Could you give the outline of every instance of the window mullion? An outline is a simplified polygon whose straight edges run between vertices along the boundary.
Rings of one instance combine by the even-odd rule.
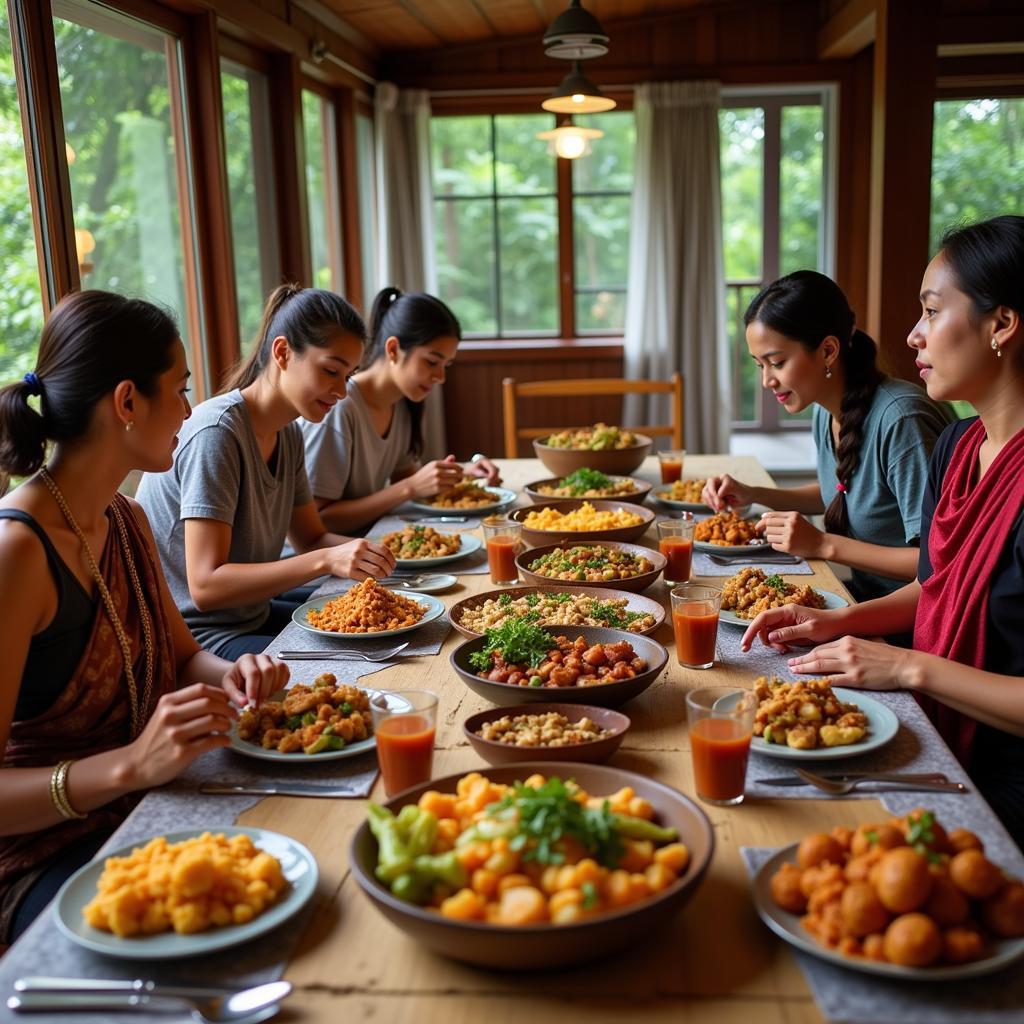
[[[491,140],[491,171],[492,193],[492,228],[494,244],[494,282],[496,335],[503,338],[504,334],[502,319],[502,289],[501,258],[497,172],[497,161],[496,118],[492,114],[490,118]]]
[[[560,333],[563,338],[576,337],[575,292],[574,213],[572,187],[572,160],[556,158],[558,245],[559,260],[558,275],[558,290],[560,313]]]
[[[763,189],[763,230],[762,273],[765,284],[775,280],[779,277],[780,260],[781,144],[781,102],[775,100],[764,103]],[[760,392],[760,421],[762,429],[774,432],[780,427],[778,402],[763,387]]]

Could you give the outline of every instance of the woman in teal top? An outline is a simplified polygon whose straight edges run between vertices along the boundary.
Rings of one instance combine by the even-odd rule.
[[[859,601],[888,594],[913,579],[917,570],[922,498],[926,487],[929,456],[938,436],[954,417],[947,407],[933,401],[916,385],[884,376],[877,367],[875,341],[854,326],[854,315],[841,289],[827,276],[808,270],[792,273],[767,286],[753,299],[745,314],[747,347],[762,373],[762,380],[789,414],[798,413],[814,403],[813,434],[817,448],[817,484],[785,489],[748,486],[728,476],[708,480],[703,497],[713,509],[756,502],[771,508],[762,518],[763,532],[774,548],[804,557],[824,558],[850,566],[854,573],[848,587]],[[805,516],[824,513],[825,531],[815,528]]]

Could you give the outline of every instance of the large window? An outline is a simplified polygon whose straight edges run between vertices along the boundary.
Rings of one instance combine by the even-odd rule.
[[[302,113],[305,149],[307,195],[313,286],[344,294],[340,205],[338,191],[338,171],[334,104],[318,93],[307,89],[302,91]]]
[[[733,399],[733,427],[766,431],[807,427],[811,409],[791,417],[761,386],[761,375],[746,349],[743,315],[749,302],[765,283],[798,269],[812,269],[832,274],[832,217],[829,131],[832,95],[828,89],[811,93],[780,96],[729,94],[720,113],[722,222]]]
[[[363,303],[364,313],[369,316],[372,301],[379,288],[377,265],[377,236],[374,123],[371,116],[361,113],[356,114],[357,174],[359,209],[359,235],[361,246],[361,265],[363,288]]]
[[[183,337],[193,345],[193,362],[202,358],[194,245],[181,86],[181,62],[178,40],[150,25],[79,0],[53,0],[54,33],[80,271],[83,288],[99,288],[147,298],[170,308],[178,318]]]
[[[23,142],[6,4],[0,4],[0,258],[3,268],[3,287],[0,291],[0,387],[21,376],[35,365],[37,345],[43,321],[43,312],[25,153]]]
[[[241,338],[244,347],[258,332],[265,297],[276,284],[280,273],[274,200],[275,194],[270,136],[267,79],[261,72],[222,59],[221,69],[224,127],[236,292]]]
[[[944,231],[958,223],[981,220],[1003,214],[1024,214],[1022,187],[1024,180],[1024,98],[972,98],[936,102],[934,109],[931,215],[931,250],[936,252]]]

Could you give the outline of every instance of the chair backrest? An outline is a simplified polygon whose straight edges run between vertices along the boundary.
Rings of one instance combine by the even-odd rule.
[[[552,426],[523,428],[518,426],[517,413],[517,400],[521,398],[624,395],[631,394],[670,394],[670,423],[666,425],[646,425],[629,428],[639,433],[654,437],[671,436],[673,448],[681,449],[684,445],[683,418],[683,376],[677,372],[667,381],[641,380],[627,380],[618,378],[570,379],[518,382],[513,378],[505,378],[502,385],[505,450],[505,458],[517,458],[519,440],[544,437],[570,426],[581,426],[581,424],[563,424]]]

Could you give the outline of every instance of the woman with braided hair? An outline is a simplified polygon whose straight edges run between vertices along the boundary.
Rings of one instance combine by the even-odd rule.
[[[763,387],[770,388],[788,413],[797,413],[814,403],[813,433],[817,449],[817,484],[787,489],[748,486],[729,476],[709,478],[702,497],[713,509],[756,502],[770,507],[761,524],[765,537],[777,549],[804,557],[824,558],[852,567],[849,589],[861,601],[893,592],[914,577],[917,565],[921,502],[927,478],[928,459],[937,439],[954,416],[914,384],[885,377],[875,365],[876,344],[854,325],[854,315],[841,289],[830,278],[810,270],[794,272],[765,287],[751,302],[745,314],[747,346],[762,373]],[[805,516],[825,512],[825,532],[812,525]]]

